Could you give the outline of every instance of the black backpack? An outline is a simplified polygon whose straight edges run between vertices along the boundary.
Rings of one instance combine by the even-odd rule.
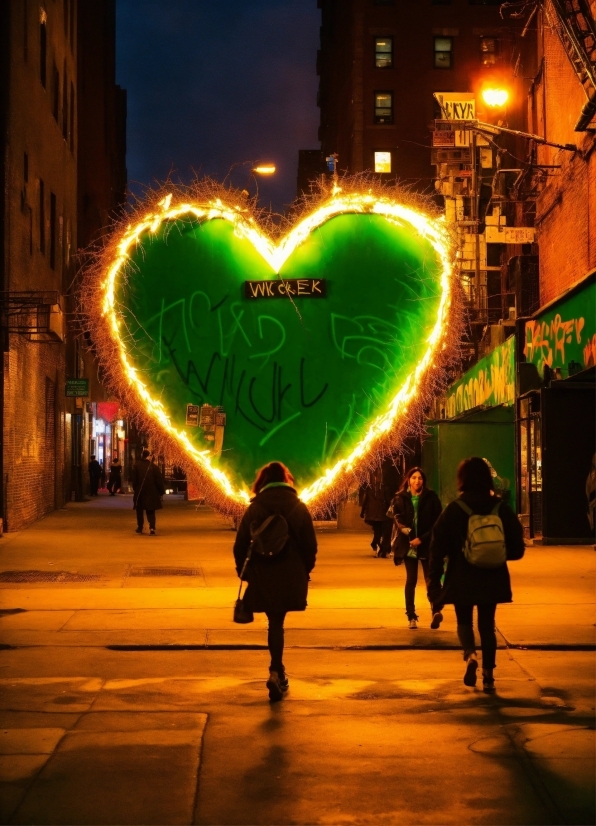
[[[268,516],[259,524],[256,520],[251,523],[250,528],[251,541],[250,552],[262,558],[272,558],[278,555],[285,547],[290,537],[288,522],[281,514],[276,513]]]

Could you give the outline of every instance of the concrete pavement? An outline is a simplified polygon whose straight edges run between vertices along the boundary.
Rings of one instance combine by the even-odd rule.
[[[173,500],[158,515],[158,537],[136,536],[128,496],[69,505],[22,533],[0,539],[0,624],[3,646],[0,669],[0,814],[9,823],[375,824],[380,823],[593,823],[594,815],[594,552],[588,548],[529,548],[525,560],[511,565],[515,603],[499,608],[498,694],[493,697],[463,686],[452,608],[439,631],[429,631],[430,613],[420,590],[421,629],[413,633],[405,628],[402,569],[372,557],[367,533],[340,533],[328,526],[319,528],[320,550],[306,613],[289,615],[286,662],[291,678],[290,694],[273,708],[265,698],[265,625],[260,617],[252,627],[237,627],[229,620],[237,586],[231,558],[232,529],[211,511]]]

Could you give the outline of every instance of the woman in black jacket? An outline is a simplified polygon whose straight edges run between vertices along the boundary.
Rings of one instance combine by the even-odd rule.
[[[394,518],[394,539],[392,543],[395,566],[404,562],[406,570],[405,599],[409,628],[413,630],[417,628],[418,618],[415,607],[415,592],[418,576],[418,562],[420,561],[425,579],[428,584],[428,551],[433,527],[442,510],[438,495],[426,486],[426,476],[420,467],[414,467],[407,472],[399,490],[393,499],[390,508]],[[430,628],[437,629],[443,618],[439,604],[431,603],[432,619]]]
[[[494,675],[496,652],[495,615],[497,604],[511,602],[512,596],[509,573],[506,562],[495,568],[482,568],[467,561],[463,549],[466,541],[470,516],[460,503],[476,514],[487,516],[492,513],[499,499],[495,497],[492,475],[487,464],[482,458],[474,457],[462,461],[457,470],[457,484],[461,497],[448,505],[435,525],[430,548],[428,598],[454,604],[457,620],[457,631],[467,665],[463,683],[471,687],[476,684],[477,659],[473,622],[473,607],[477,605],[478,623],[482,652],[483,687],[486,693],[494,693]],[[501,501],[497,514],[502,521],[507,560],[517,560],[522,558],[525,550],[522,526],[509,506]]]
[[[253,488],[254,497],[243,517],[238,530],[234,546],[234,554],[237,573],[241,574],[251,542],[251,525],[258,528],[266,518],[273,514],[282,514],[288,525],[289,539],[282,551],[270,559],[252,553],[243,578],[249,582],[244,599],[248,610],[266,613],[268,620],[268,646],[271,658],[267,687],[271,701],[281,700],[289,685],[283,662],[284,636],[284,622],[287,611],[302,611],[306,610],[309,574],[315,566],[317,543],[313,522],[307,507],[299,499],[293,486],[294,480],[289,470],[281,462],[271,462],[258,472]]]

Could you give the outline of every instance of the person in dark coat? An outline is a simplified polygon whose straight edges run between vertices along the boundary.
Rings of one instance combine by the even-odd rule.
[[[363,492],[361,507],[361,516],[367,524],[371,526],[373,531],[373,538],[370,545],[378,558],[387,558],[389,548],[385,547],[383,543],[383,537],[387,522],[391,526],[391,521],[386,515],[390,500],[387,496],[382,467],[378,467],[371,474]]]
[[[137,514],[137,526],[136,533],[143,533],[145,510],[151,535],[156,535],[156,518],[155,511],[162,508],[161,498],[165,493],[165,483],[159,468],[150,460],[150,450],[144,449],[142,453],[142,458],[135,463],[132,472],[132,481],[134,494],[133,499],[133,506]]]
[[[113,496],[121,489],[122,481],[122,466],[115,456],[110,467],[110,472],[107,487],[110,495]]]
[[[428,551],[433,527],[442,510],[440,499],[434,491],[427,487],[426,475],[420,467],[414,467],[407,471],[401,487],[391,502],[390,510],[393,514],[394,524],[394,539],[392,543],[395,565],[400,565],[403,561],[406,571],[405,600],[409,629],[416,630],[418,621],[415,605],[415,592],[420,561],[425,579],[428,585]],[[438,628],[443,618],[439,603],[435,604],[431,601],[431,628]]]
[[[102,472],[102,468],[95,455],[91,455],[88,465],[88,469],[90,484],[90,496],[97,496]]]
[[[449,504],[435,524],[430,547],[428,597],[444,604],[454,604],[457,620],[457,630],[466,664],[464,683],[469,686],[476,685],[477,658],[473,622],[473,607],[477,605],[478,623],[482,652],[483,687],[487,694],[495,691],[493,671],[496,665],[495,613],[497,604],[512,602],[512,595],[509,572],[506,563],[496,568],[481,568],[468,562],[462,551],[467,537],[469,514],[455,501]],[[499,500],[495,495],[490,468],[482,458],[474,457],[462,461],[457,470],[457,484],[461,499],[475,514],[489,515]],[[507,503],[501,502],[497,513],[502,522],[508,561],[521,559],[525,551],[522,525]]]
[[[268,646],[271,659],[267,686],[271,701],[281,700],[289,685],[283,662],[284,636],[284,622],[287,611],[302,611],[306,610],[309,575],[315,566],[317,543],[313,522],[307,507],[299,500],[294,487],[294,478],[286,466],[279,462],[271,462],[259,471],[253,486],[254,497],[241,520],[233,549],[237,574],[241,574],[251,542],[251,524],[258,528],[269,515],[281,513],[288,525],[289,539],[282,551],[272,558],[265,558],[252,553],[243,577],[248,583],[244,598],[247,608],[255,612],[264,612],[268,619]]]

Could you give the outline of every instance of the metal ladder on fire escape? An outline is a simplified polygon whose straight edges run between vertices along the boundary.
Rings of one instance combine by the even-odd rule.
[[[583,108],[579,119],[575,127],[575,131],[583,131],[587,130],[596,112],[596,26],[588,0],[549,0],[557,13],[558,20],[557,31],[569,58],[587,96],[587,101]],[[596,129],[596,125],[590,128]]]

